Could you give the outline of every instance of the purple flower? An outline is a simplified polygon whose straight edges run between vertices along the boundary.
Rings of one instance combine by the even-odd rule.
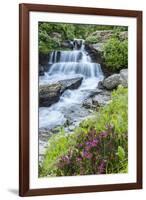
[[[85,145],[85,150],[88,151],[91,149],[91,145],[87,145],[86,147]]]
[[[91,143],[91,145],[92,147],[96,147],[99,142],[97,139],[94,139]]]
[[[104,131],[100,133],[100,137],[105,138],[108,136],[108,132],[106,131]]]
[[[86,147],[85,147],[87,151],[91,149],[89,148],[96,147],[99,142],[97,139],[95,139],[89,142],[86,142]]]
[[[70,162],[70,160],[68,156],[62,156],[61,161],[62,162],[66,163],[64,164],[69,164]]]
[[[88,158],[86,159],[91,159],[92,158],[92,154],[84,150],[83,153],[83,157]]]
[[[103,174],[105,172],[106,162],[107,161],[103,160],[99,163],[101,164],[98,166],[98,170],[99,174]]]
[[[86,142],[86,145],[89,146],[90,146],[91,143],[90,142]]]
[[[78,156],[76,160],[79,162],[83,161],[81,160],[83,159],[79,157]]]

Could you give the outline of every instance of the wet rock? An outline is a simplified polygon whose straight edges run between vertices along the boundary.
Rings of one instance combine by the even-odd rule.
[[[83,103],[83,106],[88,109],[90,109],[94,108],[94,107],[93,103],[92,98],[90,98],[86,99]]]
[[[61,84],[61,92],[62,94],[65,90],[69,89],[74,90],[72,89],[76,89],[81,85],[83,78],[84,77],[78,77],[80,78],[75,78],[64,80],[59,81],[58,83]]]
[[[88,110],[80,104],[75,104],[67,108],[66,106],[66,108],[64,107],[63,111],[65,118],[67,118],[72,125],[77,123],[83,120],[83,119],[89,115],[90,115],[90,111]]]
[[[49,71],[49,70],[51,66],[50,64],[45,64],[47,65],[39,65],[39,76],[42,76],[46,73],[45,72]]]
[[[99,89],[103,90],[105,87],[103,85],[103,81],[99,81],[98,86]]]
[[[40,65],[39,68],[39,76],[43,76],[44,74],[44,69],[42,65]]]
[[[97,108],[98,107],[104,106],[110,102],[111,98],[111,92],[109,91],[103,90],[102,92],[98,94],[91,98],[91,97],[87,99],[83,102],[83,106],[88,109],[93,109],[93,110]]]
[[[75,38],[73,41],[74,50],[75,49],[80,49],[81,48],[83,43],[84,43],[84,40]]]
[[[44,54],[46,53],[39,53],[39,65],[43,65],[41,66],[47,65],[49,60],[50,54],[48,53]]]
[[[59,101],[61,93],[61,84],[57,83],[57,84],[48,85],[40,86],[39,91],[39,106],[42,107],[48,107],[57,102],[58,101]]]
[[[71,90],[76,89],[81,85],[83,78],[81,77],[77,78],[76,78],[64,80],[58,81],[57,83],[45,85],[41,85],[39,89],[39,106],[42,107],[48,107],[55,103],[59,101],[60,97],[65,90],[69,89]]]
[[[100,106],[100,107],[103,106],[107,105],[110,101],[111,99],[111,92],[107,91],[103,91],[102,93],[97,95],[92,99],[93,105]]]
[[[111,90],[117,88],[117,87],[120,83],[120,74],[114,74],[110,76],[103,80],[103,85],[106,89]]]

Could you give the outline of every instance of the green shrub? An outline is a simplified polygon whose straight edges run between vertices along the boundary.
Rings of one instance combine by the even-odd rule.
[[[96,36],[90,35],[92,36],[90,36],[86,38],[86,42],[91,44],[98,43],[99,42],[99,38]]]
[[[123,68],[127,68],[128,62],[128,42],[127,40],[121,41],[118,38],[114,37],[116,38],[112,38],[107,41],[104,46],[103,56],[105,61],[106,66],[110,69],[116,71],[114,70],[119,70]]]

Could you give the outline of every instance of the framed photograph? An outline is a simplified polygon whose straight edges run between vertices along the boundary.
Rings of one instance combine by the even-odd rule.
[[[20,196],[48,195],[105,191],[117,190],[142,189],[142,11],[120,10],[97,8],[78,7],[32,4],[20,4],[20,75],[20,147],[19,151],[20,159],[20,175],[19,192]]]

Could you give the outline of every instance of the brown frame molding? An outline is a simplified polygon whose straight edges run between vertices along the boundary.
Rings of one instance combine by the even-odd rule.
[[[19,7],[19,100],[19,133],[20,131],[19,140],[19,195],[22,196],[47,195],[63,194],[72,193],[77,193],[107,191],[119,190],[140,189],[142,188],[142,11],[125,10],[121,10],[98,8],[77,7],[63,6],[50,5],[34,4],[20,4]],[[29,11],[50,12],[54,12],[79,14],[98,15],[114,16],[129,17],[133,17],[137,19],[137,182],[135,183],[118,184],[102,185],[85,186],[65,187],[55,188],[33,189],[29,189]]]

